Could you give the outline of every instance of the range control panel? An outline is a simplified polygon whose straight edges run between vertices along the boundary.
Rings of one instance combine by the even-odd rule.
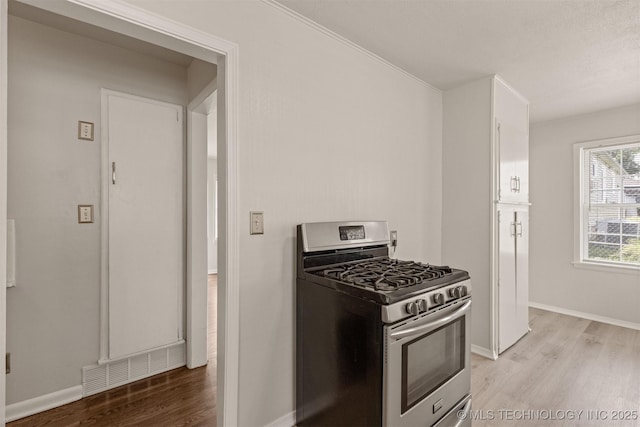
[[[382,306],[382,321],[385,323],[394,323],[400,320],[414,316],[417,316],[443,307],[456,300],[464,298],[471,295],[471,280],[465,280],[454,284],[441,287],[390,305]]]

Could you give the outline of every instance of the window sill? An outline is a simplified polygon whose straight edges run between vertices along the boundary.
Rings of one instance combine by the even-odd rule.
[[[623,274],[636,275],[640,275],[640,266],[620,265],[608,264],[604,263],[581,261],[574,261],[572,263],[575,268],[591,270],[603,272]]]

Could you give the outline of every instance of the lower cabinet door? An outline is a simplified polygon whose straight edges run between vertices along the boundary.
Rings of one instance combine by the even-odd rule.
[[[510,347],[528,332],[528,213],[527,209],[511,208],[504,208],[498,211],[499,226],[498,231],[498,244],[499,248],[498,259],[498,349],[500,354]]]
[[[516,296],[516,327],[520,338],[529,331],[529,321],[528,310],[529,294],[528,290],[529,278],[529,214],[528,209],[519,209],[515,211],[516,233]]]

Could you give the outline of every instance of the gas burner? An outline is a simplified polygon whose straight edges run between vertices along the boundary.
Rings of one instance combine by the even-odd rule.
[[[387,258],[382,258],[373,260],[335,266],[313,273],[359,286],[384,292],[412,286],[426,281],[439,279],[453,272],[448,266],[435,266],[412,261],[403,261]]]

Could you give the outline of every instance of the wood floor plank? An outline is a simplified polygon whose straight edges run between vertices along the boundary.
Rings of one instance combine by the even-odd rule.
[[[206,366],[194,369],[180,368],[85,398],[79,401],[9,423],[7,427],[61,427],[84,426],[106,427],[157,426],[199,426],[216,427],[217,408],[216,403],[216,339],[217,275],[209,275],[209,313],[208,354],[209,362]]]
[[[543,426],[548,427],[593,426],[640,427],[640,331],[530,308],[530,323],[532,331],[494,361],[472,354],[472,380],[473,408],[478,419],[473,423],[473,427],[498,426]],[[616,420],[612,419],[619,411],[628,411],[631,415],[628,420]],[[607,415],[607,419],[596,419],[594,412]]]

